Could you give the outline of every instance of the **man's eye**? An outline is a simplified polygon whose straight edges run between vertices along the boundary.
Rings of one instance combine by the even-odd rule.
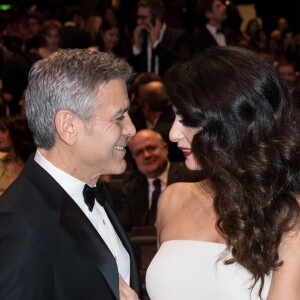
[[[148,146],[147,149],[147,151],[152,151],[156,149],[156,147],[154,146]]]
[[[117,117],[117,121],[121,121],[126,117],[124,115],[118,118]]]

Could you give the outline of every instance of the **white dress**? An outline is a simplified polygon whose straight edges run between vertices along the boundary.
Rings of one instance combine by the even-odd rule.
[[[151,300],[253,300],[259,300],[257,293],[259,288],[259,282],[250,294],[249,286],[252,285],[251,274],[239,264],[224,265],[222,260],[218,261],[220,255],[225,249],[227,245],[202,241],[182,240],[171,240],[163,243],[149,266],[146,275],[146,286],[148,294]],[[265,279],[264,289],[261,298],[266,299],[270,284],[271,279],[268,275]]]

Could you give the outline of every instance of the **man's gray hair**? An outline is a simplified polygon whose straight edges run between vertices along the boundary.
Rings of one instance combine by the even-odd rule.
[[[88,122],[91,118],[94,112],[99,106],[95,100],[100,87],[112,80],[123,80],[127,82],[132,78],[133,74],[132,69],[126,61],[111,54],[100,52],[95,52],[84,49],[69,49],[58,51],[49,57],[38,61],[32,67],[29,74],[28,85],[25,99],[26,111],[29,126],[32,132],[36,146],[50,150],[55,144],[56,133],[54,121],[55,116],[58,111],[64,109],[71,111],[84,121]]]

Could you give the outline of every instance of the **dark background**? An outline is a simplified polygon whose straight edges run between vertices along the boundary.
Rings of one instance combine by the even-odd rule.
[[[244,0],[232,0],[232,3],[236,5],[245,4],[255,4],[257,13],[258,16],[262,18],[265,30],[270,30],[275,28],[277,19],[281,17],[286,17],[289,21],[292,27],[300,28],[300,0],[287,0],[283,1],[277,0],[258,0],[254,1]],[[103,0],[5,0],[0,0],[0,4],[5,3],[14,4],[18,9],[23,10],[32,5],[37,4],[39,8],[54,10],[66,4],[80,4],[86,14],[88,14],[96,9],[98,9],[104,4],[111,1]],[[126,11],[129,11],[127,6],[134,7],[137,0],[122,0],[122,5]],[[194,0],[173,0],[179,2],[191,2]],[[164,0],[165,3],[173,1],[171,0]]]

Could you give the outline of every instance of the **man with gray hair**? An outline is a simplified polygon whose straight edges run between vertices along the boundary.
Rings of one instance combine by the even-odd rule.
[[[37,61],[31,69],[26,97],[26,110],[28,122],[38,151],[27,163],[22,173],[0,199],[0,299],[15,299],[30,300],[37,299],[74,300],[78,299],[137,300],[140,293],[140,285],[138,272],[127,236],[112,209],[108,192],[101,183],[96,184],[101,174],[120,174],[126,169],[124,157],[128,139],[135,134],[135,129],[128,114],[129,104],[126,83],[132,76],[132,69],[125,61],[106,53],[92,52],[85,50],[74,49],[60,51],[45,59]]]

